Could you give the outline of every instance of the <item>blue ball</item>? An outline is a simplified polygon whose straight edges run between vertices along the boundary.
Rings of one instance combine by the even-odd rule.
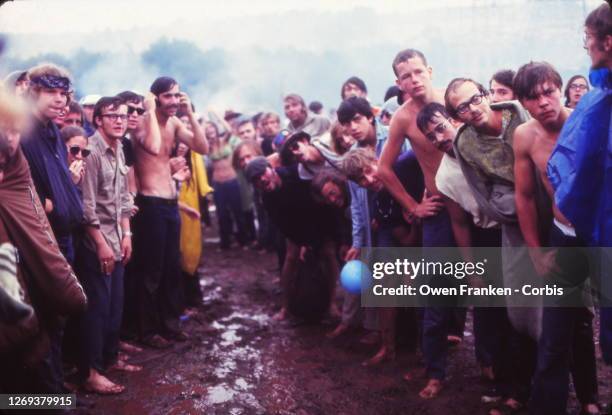
[[[353,294],[357,294],[361,292],[362,286],[366,288],[370,281],[370,270],[366,264],[359,260],[351,260],[345,264],[340,273],[340,281],[345,290]]]

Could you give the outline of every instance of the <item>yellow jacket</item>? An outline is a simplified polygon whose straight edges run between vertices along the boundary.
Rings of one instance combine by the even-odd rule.
[[[181,227],[180,241],[181,261],[181,266],[183,271],[189,274],[195,274],[199,263],[202,251],[202,243],[201,220],[192,218],[182,211],[180,211]],[[191,154],[191,180],[182,183],[179,194],[179,201],[195,209],[200,212],[200,198],[205,196],[213,191],[208,182],[207,175],[202,156],[192,151]]]

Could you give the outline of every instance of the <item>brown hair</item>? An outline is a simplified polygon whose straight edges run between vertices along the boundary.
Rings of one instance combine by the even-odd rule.
[[[345,154],[348,150],[343,149],[340,142],[344,135],[345,128],[339,121],[334,121],[331,127],[330,132],[332,147],[333,150],[336,154],[341,155]]]
[[[330,182],[335,184],[343,191],[345,200],[346,200],[346,191],[347,178],[335,169],[331,167],[325,167],[315,174],[311,182],[311,191],[315,200],[320,203],[325,203],[322,193],[323,187]]]
[[[444,97],[446,110],[451,117],[457,119],[458,115],[456,110],[450,102],[450,94],[455,91],[459,87],[465,83],[470,82],[474,84],[478,89],[480,93],[484,96],[488,96],[490,94],[483,85],[476,81],[470,78],[456,78],[451,80],[446,89]]]
[[[249,147],[255,154],[255,156],[259,156],[263,155],[262,151],[258,143],[252,140],[243,140],[236,146],[232,154],[232,166],[236,171],[241,170],[239,160],[239,156],[240,152],[243,147]]]
[[[54,64],[50,63],[43,63],[29,69],[27,72],[27,76],[31,79],[39,77],[46,75],[50,75],[58,77],[64,77],[70,79],[70,73],[64,68]],[[31,83],[29,88],[30,94],[39,92],[41,87],[35,83]]]
[[[611,7],[608,3],[604,3],[594,10],[590,12],[585,21],[585,26],[594,31],[596,36],[600,41],[604,39],[606,35],[612,35],[612,12]]]
[[[341,171],[351,180],[356,181],[360,179],[366,166],[373,162],[376,163],[377,161],[375,154],[370,148],[357,148],[349,151],[344,157],[341,163]]]
[[[513,89],[519,100],[534,98],[536,87],[546,82],[551,82],[560,90],[562,89],[563,85],[561,77],[552,65],[546,62],[534,62],[532,61],[520,67],[515,76],[513,82]]]

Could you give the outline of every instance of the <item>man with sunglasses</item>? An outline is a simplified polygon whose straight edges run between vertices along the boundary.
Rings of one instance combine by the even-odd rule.
[[[145,97],[132,91],[124,91],[116,95],[125,101],[127,106],[127,127],[125,136],[122,138],[122,142],[126,163],[129,169],[128,177],[130,195],[135,196],[137,192],[137,188],[134,168],[135,158],[134,141],[138,142],[146,152],[154,155],[159,152],[161,145],[161,136],[159,130],[157,118],[155,111],[155,97],[150,93]]]

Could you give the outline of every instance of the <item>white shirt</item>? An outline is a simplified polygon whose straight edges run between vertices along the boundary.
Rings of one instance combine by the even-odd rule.
[[[474,224],[481,228],[491,228],[498,225],[497,221],[492,220],[485,215],[479,207],[466,179],[465,179],[458,161],[447,154],[444,154],[436,175],[435,180],[436,186],[440,192],[454,201],[458,204],[473,217]]]

